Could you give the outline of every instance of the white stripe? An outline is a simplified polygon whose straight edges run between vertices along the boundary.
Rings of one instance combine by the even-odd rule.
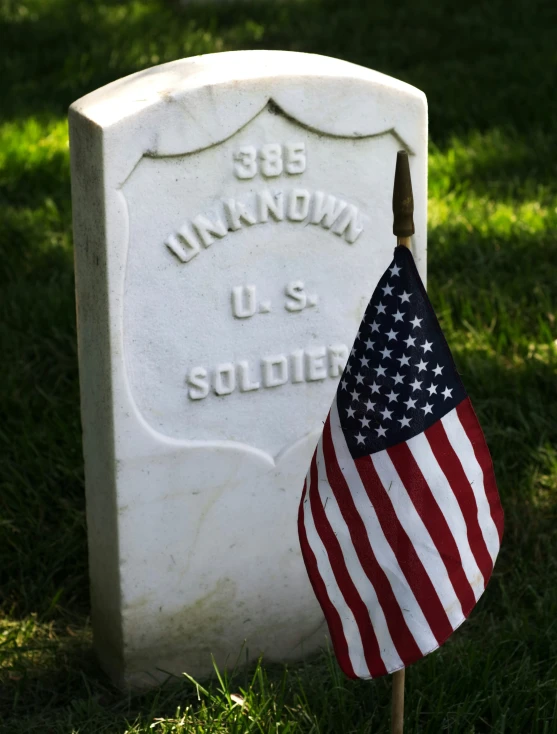
[[[418,513],[386,450],[372,454],[371,458],[377,474],[391,501],[398,520],[407,534],[432,583],[451,624],[454,630],[460,625],[464,619],[462,608],[442,559],[426,527]]]
[[[332,570],[327,552],[316,529],[310,505],[309,494],[311,483],[310,471],[306,479],[306,495],[303,505],[303,519],[308,543],[315,556],[319,574],[325,585],[329,599],[339,614],[343,631],[348,647],[348,652],[354,672],[359,678],[371,678],[364,656],[361,637],[356,621],[339,588]]]
[[[461,464],[475,496],[478,513],[478,521],[489,553],[494,563],[500,547],[498,531],[491,515],[491,510],[485,491],[483,473],[482,469],[476,458],[472,444],[461,423],[455,408],[441,419],[450,443]]]
[[[485,590],[485,581],[471,550],[468,538],[466,523],[456,497],[432,450],[425,433],[420,433],[406,442],[447,523],[459,551],[462,567],[477,600]]]
[[[374,588],[362,567],[352,542],[349,529],[343,517],[334,495],[328,482],[321,441],[320,440],[317,449],[318,485],[319,496],[329,523],[338,540],[351,579],[359,595],[367,609],[378,643],[381,657],[388,671],[404,667],[404,663],[400,658],[391,637],[383,610],[378,599]]]
[[[350,489],[352,499],[365,526],[369,542],[376,558],[387,577],[408,627],[422,653],[426,654],[438,646],[436,639],[399,565],[395,554],[386,538],[374,508],[369,499],[346,443],[342,429],[335,399],[331,408],[330,415],[331,434],[338,464]]]

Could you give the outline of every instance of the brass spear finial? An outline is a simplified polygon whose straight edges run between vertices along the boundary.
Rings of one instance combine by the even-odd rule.
[[[410,248],[410,239],[415,230],[413,218],[414,205],[408,155],[405,150],[398,150],[397,157],[393,193],[393,212],[394,216],[393,225],[393,232],[397,237],[397,244],[404,245]]]

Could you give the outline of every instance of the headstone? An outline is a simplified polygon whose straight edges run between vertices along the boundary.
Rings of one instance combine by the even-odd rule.
[[[415,256],[425,277],[426,231],[427,113],[424,94],[406,84],[373,71],[327,57],[285,52],[247,51],[196,57],[155,67],[114,82],[76,101],[70,109],[71,156],[81,396],[94,639],[102,664],[117,684],[140,687],[184,671],[199,677],[211,671],[211,654],[220,667],[264,653],[266,661],[298,660],[325,642],[326,629],[301,557],[297,533],[297,511],[305,473],[367,303],[393,252],[391,197],[397,149],[406,148],[410,155],[415,198]]]

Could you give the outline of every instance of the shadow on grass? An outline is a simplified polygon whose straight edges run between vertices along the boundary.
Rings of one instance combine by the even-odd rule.
[[[103,84],[152,65],[192,55],[245,48],[283,49],[319,53],[343,58],[396,76],[424,90],[429,97],[432,135],[439,144],[453,133],[473,129],[505,128],[511,122],[513,128],[529,136],[537,127],[550,132],[557,113],[557,99],[553,93],[555,5],[541,0],[516,0],[511,8],[502,0],[487,3],[476,0],[452,9],[423,0],[394,5],[386,0],[366,4],[356,0],[285,0],[279,3],[252,2],[196,3],[177,11],[177,3],[166,3],[161,0],[92,2],[85,0],[29,0],[24,4],[8,3],[0,15],[4,23],[3,72],[3,113],[7,120],[40,113],[63,115],[70,102]]]

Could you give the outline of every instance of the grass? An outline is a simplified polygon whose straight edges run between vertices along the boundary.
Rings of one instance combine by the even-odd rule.
[[[556,378],[557,252],[557,96],[554,91],[556,5],[538,0],[453,3],[314,0],[223,4],[179,10],[174,3],[152,0],[0,0],[2,103],[0,125],[0,508],[0,730],[9,732],[138,734],[180,732],[273,732],[277,734],[387,732],[390,681],[345,681],[330,655],[291,668],[262,664],[201,686],[187,680],[133,698],[115,691],[97,667],[91,651],[75,332],[66,108],[70,102],[94,88],[138,69],[188,55],[240,48],[285,48],[342,57],[404,79],[427,92],[430,108],[430,292],[491,446],[506,514],[506,536],[490,588],[468,621],[439,652],[412,667],[407,674],[407,733],[557,733],[557,382]]]

